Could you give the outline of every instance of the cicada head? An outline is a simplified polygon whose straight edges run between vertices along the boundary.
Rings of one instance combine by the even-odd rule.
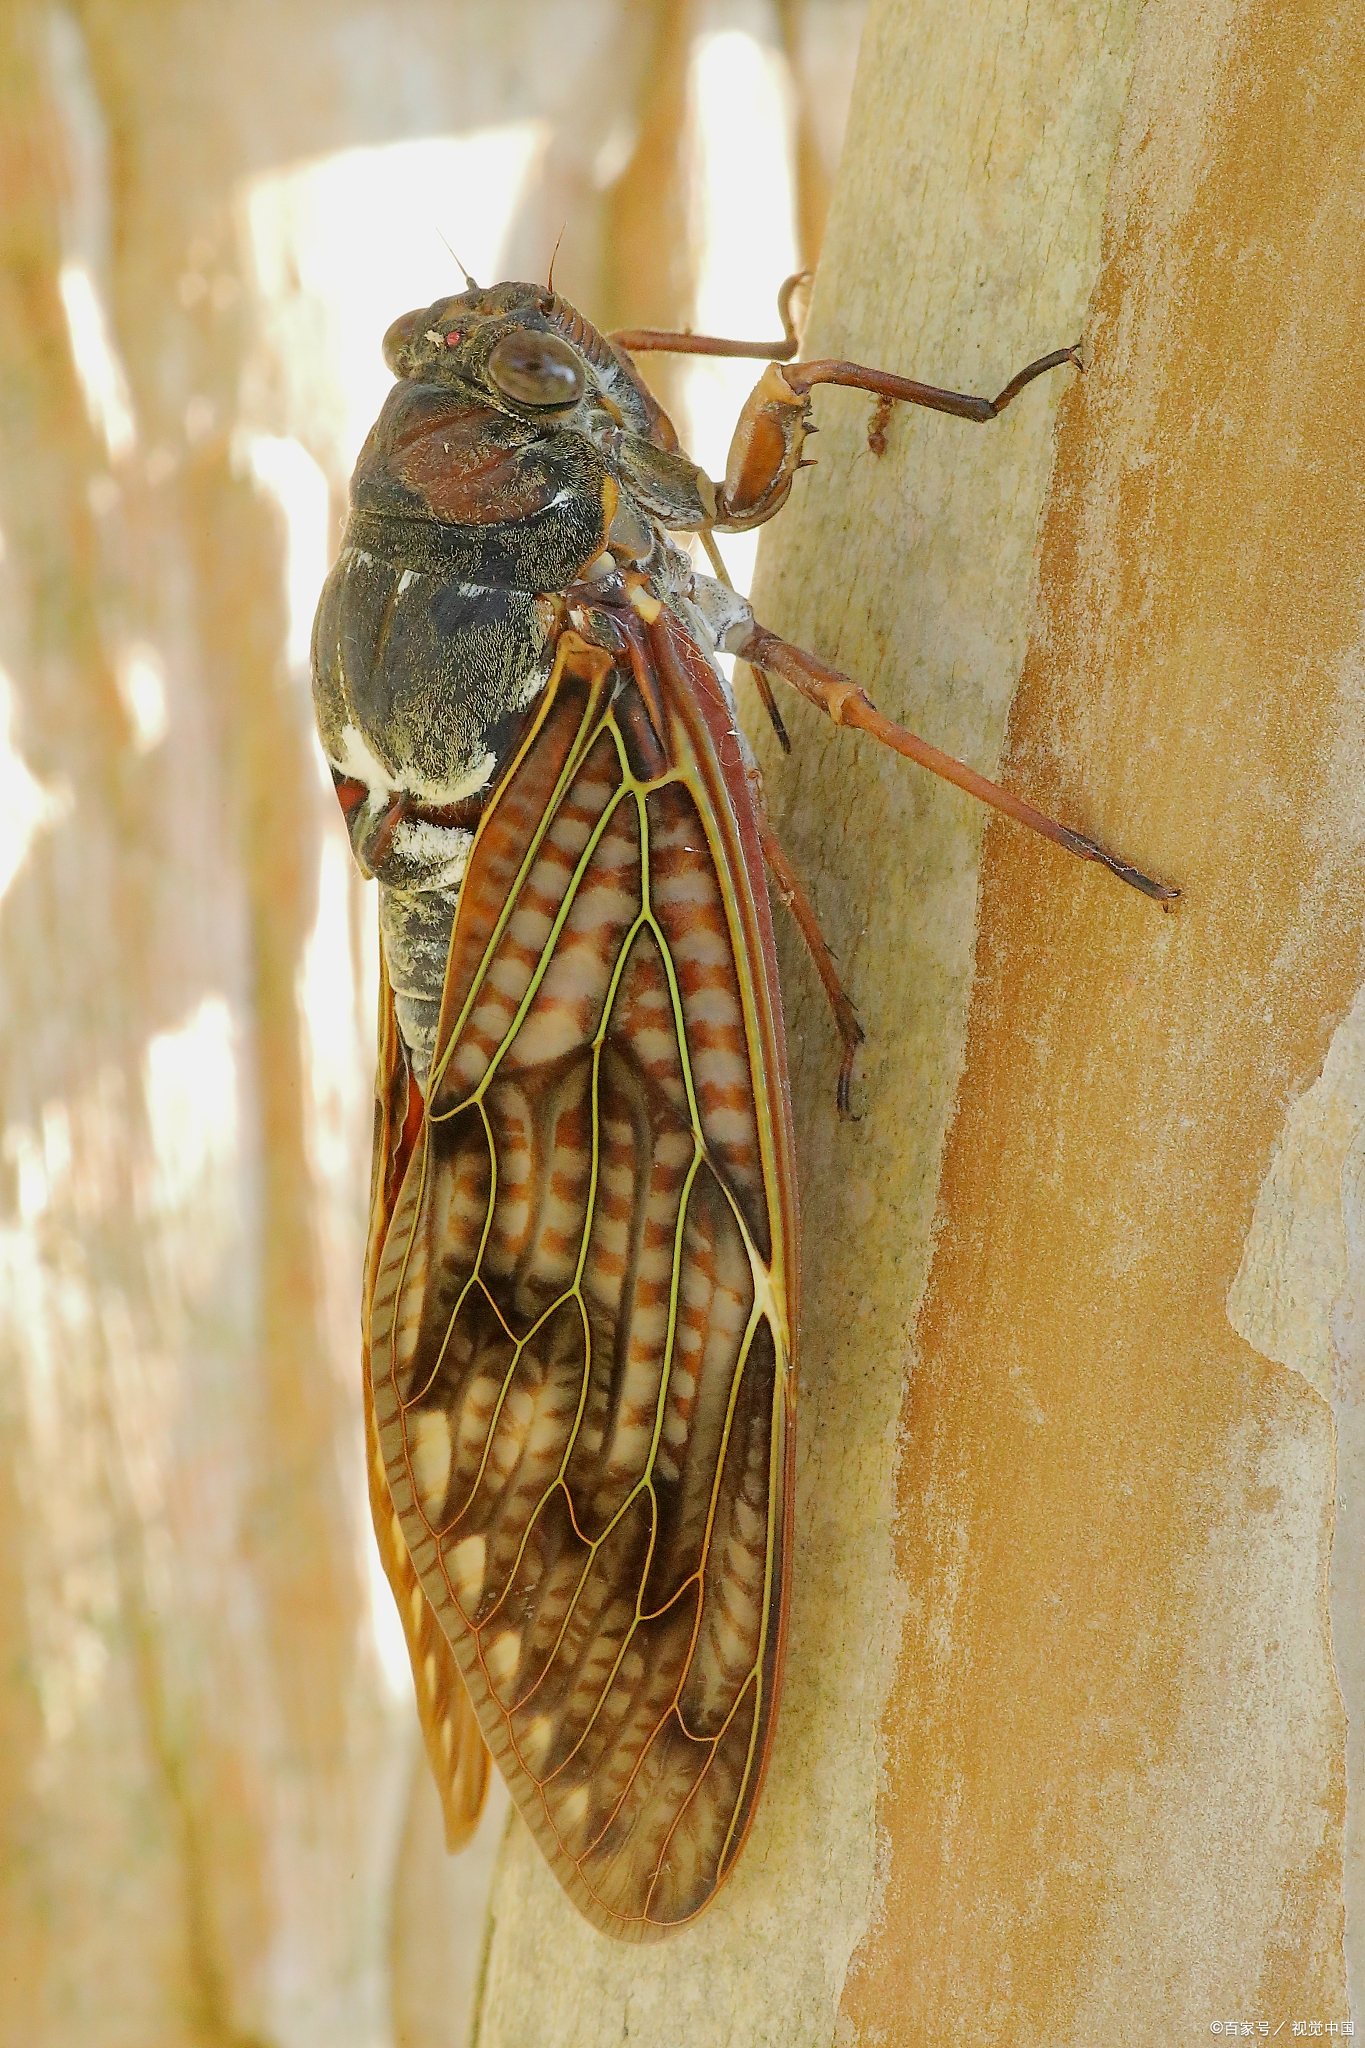
[[[514,418],[551,425],[572,420],[582,411],[604,410],[618,425],[665,446],[676,446],[676,435],[626,357],[565,300],[545,286],[508,282],[491,287],[476,287],[403,315],[390,326],[383,341],[385,360],[397,378],[451,385]]]

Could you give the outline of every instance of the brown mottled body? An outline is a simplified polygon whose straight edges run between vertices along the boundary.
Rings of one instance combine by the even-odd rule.
[[[758,777],[713,655],[722,646],[791,683],[813,701],[1155,895],[1172,894],[880,716],[857,685],[766,631],[726,585],[696,572],[669,532],[745,528],[773,515],[802,465],[812,385],[832,381],[986,420],[1063,351],[1032,365],[990,402],[839,363],[769,366],[739,420],[723,482],[691,464],[625,354],[550,290],[506,285],[464,293],[397,321],[385,341],[397,382],[357,464],[344,548],[323,592],[313,643],[318,723],[359,865],[379,880],[383,961],[374,1179],[364,1298],[368,1476],[377,1537],[411,1652],[421,1723],[454,1848],[476,1823],[491,1754],[561,1883],[594,1925],[624,1940],[656,1939],[695,1917],[732,1870],[753,1816],[772,1739],[785,1636],[791,1539],[797,1227],[784,1044],[764,863],[809,943],[842,1035],[841,1110],[861,1033],[809,904],[766,823]]]

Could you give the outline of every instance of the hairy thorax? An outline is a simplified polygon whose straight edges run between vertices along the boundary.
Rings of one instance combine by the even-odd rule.
[[[419,1086],[426,1090],[458,893],[473,839],[478,800],[500,774],[549,675],[558,614],[545,589],[473,580],[471,570],[489,574],[489,555],[416,521],[377,516],[358,506],[323,594],[315,629],[314,674],[319,727],[362,871],[379,879],[381,939],[398,1022]],[[712,651],[746,607],[719,583],[698,574],[639,504],[630,505],[631,520],[648,538],[647,564],[655,585],[702,646]],[[582,545],[581,507],[565,508],[570,533],[548,531],[545,569],[561,569],[563,552]],[[520,570],[529,585],[548,581],[531,562]],[[432,819],[440,811],[462,811],[468,823]],[[599,529],[592,558],[608,563]]]

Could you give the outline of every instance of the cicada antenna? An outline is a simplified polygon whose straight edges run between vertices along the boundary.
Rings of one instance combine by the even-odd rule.
[[[444,234],[437,228],[436,233],[464,277],[468,289],[478,289],[477,281],[473,277],[456,253]]]
[[[553,293],[553,280],[555,264],[567,227],[567,220],[560,229],[551,257],[547,279],[547,291]]]

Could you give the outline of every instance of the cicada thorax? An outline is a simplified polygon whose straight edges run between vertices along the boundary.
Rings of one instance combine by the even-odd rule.
[[[321,740],[338,782],[357,859],[381,883],[381,931],[401,1029],[422,1080],[428,1060],[459,886],[472,838],[472,818],[457,813],[494,782],[550,669],[557,609],[551,599],[601,547],[617,496],[608,470],[591,445],[577,436],[549,442],[447,387],[406,381],[395,387],[360,456],[352,486],[352,511],[339,557],[322,592],[314,639],[315,699]]]
[[[573,423],[536,421],[499,408],[432,354],[434,327],[419,335],[426,357],[396,384],[362,450],[351,485],[352,508],[340,555],[323,589],[314,636],[314,689],[320,735],[338,786],[358,862],[381,886],[381,931],[401,1032],[424,1085],[459,886],[473,836],[458,808],[494,784],[548,675],[563,607],[556,599],[612,539],[619,553],[655,567],[665,588],[691,582],[691,565],[667,541],[659,518],[705,519],[694,466],[670,451],[672,429],[623,356],[561,299],[523,287],[504,287],[482,297],[496,334],[503,303],[536,297],[535,318],[573,343],[602,382]],[[404,341],[397,358],[406,362],[414,344]]]

